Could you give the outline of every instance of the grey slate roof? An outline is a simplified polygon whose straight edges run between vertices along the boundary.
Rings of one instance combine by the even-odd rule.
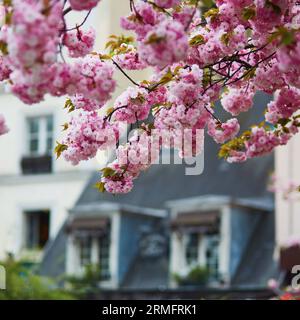
[[[45,249],[44,256],[40,266],[39,267],[39,274],[49,277],[57,278],[65,275],[66,251],[66,244],[67,238],[65,233],[65,229],[66,223],[64,223],[62,227],[59,231],[55,239],[48,243]],[[56,279],[59,281],[62,279]]]
[[[268,213],[261,216],[245,251],[241,262],[232,281],[232,285],[239,285],[248,286],[258,285],[266,287],[267,283],[270,278],[278,278],[279,274],[279,270],[274,262],[273,257],[275,246],[275,240],[274,242],[275,233],[274,214]]]

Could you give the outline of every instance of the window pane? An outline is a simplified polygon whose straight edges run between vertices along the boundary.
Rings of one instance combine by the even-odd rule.
[[[38,133],[39,129],[39,119],[37,118],[30,118],[32,119],[28,119],[29,131],[31,133]]]
[[[53,151],[53,144],[52,137],[48,137],[47,140],[47,144],[46,148],[47,154],[51,154]]]
[[[214,280],[217,280],[219,276],[219,236],[215,235],[211,236],[208,236],[206,240],[206,264],[209,269],[211,278]]]
[[[186,260],[187,264],[190,264],[198,262],[198,251],[199,235],[196,233],[191,233],[187,235],[189,236],[188,237],[186,245]]]
[[[90,237],[87,237],[80,239],[80,265],[83,267],[89,265],[91,262],[91,258],[92,242],[92,238]]]
[[[49,238],[50,217],[50,213],[47,209],[42,211],[35,211],[25,212],[26,225],[26,248],[31,249],[42,249],[46,244]]]
[[[33,138],[35,139],[31,139],[29,145],[29,149],[30,153],[37,153],[39,148],[39,142],[37,138]]]
[[[53,116],[48,116],[46,120],[47,122],[47,132],[49,133],[50,131],[50,134],[53,130]]]
[[[101,280],[108,280],[110,277],[110,268],[109,264],[110,258],[110,242],[109,231],[109,227],[105,235],[99,239],[99,263],[101,275]]]

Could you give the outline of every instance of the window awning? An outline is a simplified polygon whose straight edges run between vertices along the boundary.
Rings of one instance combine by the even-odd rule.
[[[214,232],[218,230],[220,213],[217,211],[194,211],[196,212],[179,213],[171,222],[171,227],[174,229],[184,229],[185,231],[205,233],[210,232]]]
[[[98,235],[104,234],[107,230],[109,223],[109,218],[103,217],[76,217],[69,221],[67,225],[66,230],[68,233],[73,233],[77,235]]]

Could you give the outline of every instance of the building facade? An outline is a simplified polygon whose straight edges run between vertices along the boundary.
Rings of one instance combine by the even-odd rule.
[[[53,239],[57,233],[82,190],[85,186],[92,171],[96,170],[99,166],[97,159],[73,167],[62,159],[56,160],[54,156],[54,147],[56,142],[61,140],[63,124],[68,121],[69,116],[64,108],[65,98],[46,97],[45,101],[37,105],[27,106],[7,92],[6,88],[1,88],[0,99],[0,111],[5,117],[10,130],[9,134],[1,137],[0,142],[1,153],[0,170],[0,220],[0,260],[5,258],[6,253],[13,253],[16,257],[36,261],[40,260],[41,254],[49,239]],[[128,13],[127,2],[103,0],[89,17],[84,27],[92,26],[96,29],[97,35],[96,50],[102,50],[110,34],[121,34],[119,23],[120,16]],[[82,21],[87,13],[81,12],[72,12],[67,15],[68,25],[73,26]],[[128,81],[117,72],[118,86],[117,94],[126,86],[128,86]]]

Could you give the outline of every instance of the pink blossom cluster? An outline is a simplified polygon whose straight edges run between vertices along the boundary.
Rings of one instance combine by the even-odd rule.
[[[7,61],[4,56],[3,58],[0,54],[0,81],[2,81],[8,79],[11,72],[11,71],[8,64],[7,65]]]
[[[116,124],[111,124],[100,116],[94,111],[90,112],[82,111],[72,118],[68,126],[69,127],[67,134],[62,143],[68,147],[63,153],[66,160],[71,162],[73,165],[77,165],[80,161],[87,160],[94,157],[99,149],[107,149],[115,145],[119,137],[119,132]]]
[[[235,150],[231,150],[229,155],[226,160],[227,160],[228,163],[241,163],[246,161],[247,159],[246,153],[243,151]]]
[[[70,99],[66,105],[69,111],[74,111],[63,144],[63,153],[66,159],[74,164],[95,156],[97,150],[115,146],[118,138],[117,124],[123,121],[139,128],[139,133],[130,138],[127,143],[118,147],[116,159],[104,173],[101,182],[107,191],[113,193],[127,193],[132,189],[134,179],[150,166],[148,148],[154,146],[154,153],[157,157],[161,147],[170,146],[178,150],[181,157],[194,156],[203,150],[204,128],[217,143],[222,144],[229,140],[222,151],[228,162],[243,162],[247,159],[266,154],[276,147],[287,143],[299,130],[300,124],[297,114],[300,104],[300,14],[299,3],[294,0],[216,0],[214,5],[209,11],[192,1],[168,0],[129,0],[130,15],[121,18],[121,27],[134,33],[137,38],[112,36],[107,46],[110,50],[106,53],[92,53],[95,40],[95,31],[78,24],[75,28],[68,28],[66,16],[72,10],[93,10],[100,0],[39,1],[31,0],[14,0],[0,5],[0,81],[6,81],[10,86],[12,93],[28,104],[37,103],[44,99],[45,95],[60,96],[68,95]],[[254,126],[240,137],[236,137],[240,129],[237,118],[219,120],[218,109],[213,103],[221,99],[222,108],[233,116],[249,110],[253,105],[254,95],[259,91],[274,95],[274,100],[267,105],[266,119],[273,127]],[[111,98],[117,84],[113,78],[116,68],[133,84],[119,95],[105,117],[100,117],[98,112]],[[147,69],[152,71],[152,76],[139,83],[125,71]],[[0,134],[7,131],[4,121],[0,116]],[[64,59],[65,48],[73,59]],[[137,162],[130,155],[148,160]],[[107,135],[113,139],[107,143]]]
[[[300,46],[299,42],[300,40],[300,36],[298,32],[295,36],[295,42],[289,45],[285,46],[281,46],[278,50],[276,54],[279,64],[278,64],[281,70],[284,71],[288,71],[294,68],[295,66],[299,71],[300,55]]]
[[[180,69],[176,78],[169,86],[169,100],[178,104],[191,105],[195,101],[199,99],[203,100],[203,97],[201,95],[203,91],[202,83],[203,77],[203,71],[199,67],[199,66],[194,64],[188,67],[190,68],[182,68]]]
[[[113,77],[114,69],[111,63],[103,62],[94,56],[86,56],[85,58],[77,60],[72,64],[62,63],[55,63],[48,68],[43,68],[35,73],[35,68],[30,73],[25,75],[19,70],[14,70],[10,76],[13,83],[11,87],[12,92],[27,104],[37,103],[44,99],[45,94],[50,93],[55,96],[82,94],[87,98],[96,101],[100,104],[106,103],[111,97],[112,92],[115,90],[116,83]]]
[[[120,67],[126,70],[141,70],[146,68],[147,67],[146,63],[145,63],[140,60],[138,52],[136,50],[132,49],[125,53],[119,54],[116,56],[115,56],[114,60],[118,63]]]
[[[246,154],[247,158],[251,158],[264,155],[270,152],[277,146],[280,144],[279,138],[272,133],[272,131],[268,131],[263,128],[258,127],[254,127],[251,131],[251,136],[249,140],[245,142],[246,152]]]
[[[149,31],[155,30],[155,26],[166,19],[166,18],[161,12],[154,10],[153,6],[146,2],[140,0],[135,3],[133,12],[129,16],[125,17],[121,17],[121,27],[126,30],[130,30],[135,32],[137,36],[137,40],[143,40]]]
[[[275,124],[281,119],[287,119],[291,117],[296,111],[300,109],[300,89],[284,87],[275,95],[275,99],[268,104],[267,112],[265,115],[266,120],[271,123]]]
[[[171,8],[176,6],[180,4],[181,0],[155,0],[153,1],[157,4],[156,5],[162,8]]]
[[[37,68],[50,65],[56,61],[57,55],[57,49],[59,42],[60,31],[63,27],[62,11],[63,7],[62,1],[57,1],[49,8],[49,12],[45,15],[44,11],[46,8],[43,1],[19,0],[13,0],[14,7],[12,17],[12,23],[9,27],[6,33],[6,39],[8,48],[10,64],[17,69],[21,69],[24,74],[32,72],[31,68]]]
[[[147,170],[156,160],[159,155],[160,146],[159,143],[154,143],[153,136],[149,135],[146,131],[140,132],[136,131],[126,144],[121,146],[117,150],[117,158],[107,166],[113,170],[112,174],[110,174],[101,178],[101,182],[104,183],[105,190],[113,194],[130,192],[133,187],[133,180],[137,178],[141,172]]]
[[[239,88],[241,89],[230,88],[228,92],[225,93],[222,97],[221,101],[223,108],[234,116],[238,116],[241,112],[245,112],[247,111],[252,107],[253,103],[254,91],[250,88]]]
[[[0,136],[6,134],[9,130],[5,122],[5,120],[2,114],[0,114]]]
[[[286,82],[284,74],[280,71],[278,62],[276,59],[272,59],[272,61],[267,61],[269,62],[265,64],[261,64],[256,70],[255,75],[255,80],[254,84],[257,89],[265,92],[269,94],[271,94],[277,90],[285,86]]]
[[[69,0],[70,4],[72,9],[80,11],[85,10],[90,10],[96,7],[100,0]]]
[[[247,42],[246,31],[244,25],[237,25],[231,31],[228,26],[227,30],[223,28],[223,26],[217,29],[209,29],[202,27],[198,28],[193,34],[193,37],[199,36],[203,36],[203,41],[202,45],[190,47],[189,52],[189,57],[188,58],[191,63],[196,63],[202,66],[206,65],[218,60],[227,55],[232,54],[236,50],[240,50],[244,48]]]
[[[70,98],[73,104],[76,109],[82,109],[86,111],[94,111],[100,109],[102,106],[94,100],[89,99],[84,96],[85,95],[80,94],[76,94]]]
[[[217,122],[215,119],[211,119],[208,123],[208,134],[214,139],[216,143],[222,144],[228,140],[229,140],[235,137],[238,133],[240,129],[240,126],[237,119],[233,118],[234,119],[230,119],[222,124]]]
[[[93,48],[95,40],[95,31],[93,28],[89,28],[87,31],[83,31],[79,29],[73,30],[64,34],[63,40],[63,44],[68,48],[69,54],[71,57],[75,58],[79,57],[83,57],[91,52]]]
[[[155,29],[148,32],[145,37],[143,41],[139,42],[138,48],[140,55],[140,59],[146,63],[151,66],[156,66],[160,68],[163,68],[171,64],[185,59],[187,53],[188,47],[188,39],[184,29],[183,25],[176,21],[169,20],[165,20],[158,24],[157,24]]]
[[[123,121],[129,123],[134,123],[140,120],[144,120],[148,117],[151,105],[150,106],[149,96],[147,90],[143,88],[138,88],[130,87],[120,95],[116,100],[114,104],[114,119],[118,121]]]

